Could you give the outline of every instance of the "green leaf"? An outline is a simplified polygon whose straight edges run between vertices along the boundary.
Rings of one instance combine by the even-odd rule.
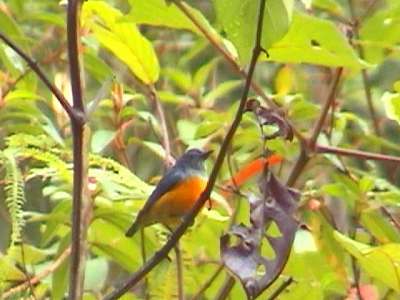
[[[6,283],[6,281],[22,281],[26,279],[26,275],[17,267],[16,267],[10,259],[6,256],[0,253],[0,268],[3,272],[0,272],[0,292]]]
[[[84,54],[84,60],[83,58],[85,68],[98,82],[102,83],[107,80],[106,79],[110,77],[113,72],[111,68],[100,58],[96,54],[91,51],[86,51]]]
[[[196,72],[193,77],[193,84],[192,88],[196,90],[198,90],[202,88],[206,83],[207,79],[208,79],[211,72],[217,64],[219,60],[219,58],[218,57],[211,60],[205,64],[200,67]]]
[[[126,238],[123,231],[113,224],[97,218],[90,226],[88,233],[88,239],[95,252],[110,258],[119,264],[128,271],[133,271],[141,262],[140,251],[139,244],[131,238]]]
[[[400,93],[395,93],[385,92],[382,97],[380,101],[384,103],[386,114],[388,118],[393,120],[400,124]]]
[[[52,254],[52,251],[40,249],[35,247],[35,246],[27,244],[23,244],[23,251],[24,257],[22,257],[21,247],[16,247],[15,252],[12,257],[18,262],[22,264],[24,263],[27,264],[36,264],[41,262],[45,260],[48,256]]]
[[[195,134],[195,138],[199,138],[206,137],[220,129],[223,128],[223,122],[219,121],[206,121],[204,122],[203,122],[198,126]]]
[[[360,29],[360,36],[366,59],[374,63],[379,63],[388,57],[388,49],[392,49],[392,47],[397,45],[400,41],[400,6],[397,1],[396,5],[383,10],[379,10],[373,15],[364,21]]]
[[[379,280],[391,288],[398,292],[400,291],[400,244],[386,244],[382,246],[374,247],[355,241],[336,231],[334,234],[335,238],[342,246],[346,250],[357,259],[360,265],[370,276]]]
[[[217,99],[222,97],[239,87],[242,83],[242,81],[238,80],[229,80],[223,82],[219,84],[202,98],[201,102],[202,101],[206,107],[212,107]]]
[[[400,243],[400,237],[396,229],[390,223],[382,214],[375,210],[376,211],[366,211],[361,214],[361,224],[381,243],[386,243],[393,242]]]
[[[344,36],[338,30],[334,24],[330,21],[299,13],[293,15],[293,21],[288,33],[285,37],[268,49],[269,58],[264,58],[268,60],[285,63],[307,63],[328,66],[339,66],[357,69],[369,66],[359,58]]]
[[[176,68],[166,68],[162,70],[163,75],[164,75],[169,79],[180,89],[184,92],[189,92],[192,85],[192,79],[189,73]]]
[[[99,153],[114,139],[115,133],[114,131],[108,130],[97,130],[93,135],[91,141],[91,150],[95,153]]]
[[[128,0],[132,8],[129,14],[128,18],[139,24],[146,24],[156,26],[163,26],[178,29],[188,30],[201,36],[204,36],[201,32],[183,12],[173,4],[168,5],[165,0]],[[207,31],[215,35],[217,35],[215,31],[201,12],[182,2],[182,3],[195,17]]]
[[[312,0],[312,6],[320,9],[328,11],[335,15],[339,15],[343,14],[343,9],[341,5],[335,0]]]
[[[104,257],[96,257],[98,258],[91,259],[86,262],[85,278],[84,285],[85,290],[95,291],[100,292],[106,282],[108,270],[108,266],[107,262]]]
[[[128,66],[135,76],[146,84],[151,84],[157,82],[159,75],[159,65],[157,57],[151,43],[142,35],[134,23],[121,22],[122,13],[118,10],[101,1],[90,1],[84,3],[82,15],[82,18],[87,25],[91,29],[101,45],[109,50],[118,58]],[[101,22],[96,21],[100,18]]]
[[[54,272],[52,278],[52,299],[57,300],[64,299],[65,293],[67,289],[68,285],[69,265],[70,261],[69,256]],[[65,250],[68,246],[70,242],[70,235],[66,235],[61,241],[59,247],[57,255],[61,255]]]
[[[240,60],[243,64],[249,61],[255,41],[259,7],[259,1],[249,0],[213,0],[214,6],[218,20],[226,33],[228,38],[235,46],[239,53]],[[265,9],[261,44],[265,49],[269,49],[273,44],[281,39],[288,31],[291,21],[293,5],[293,0],[272,0],[267,2]]]

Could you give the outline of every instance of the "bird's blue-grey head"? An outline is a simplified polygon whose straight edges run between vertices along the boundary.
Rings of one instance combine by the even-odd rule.
[[[194,148],[189,150],[182,155],[177,161],[175,165],[175,167],[179,168],[183,170],[192,171],[204,172],[205,171],[204,166],[204,162],[209,156],[212,152],[213,151],[205,151],[198,149]]]

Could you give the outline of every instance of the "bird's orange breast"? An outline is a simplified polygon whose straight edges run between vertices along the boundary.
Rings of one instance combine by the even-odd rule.
[[[206,186],[207,180],[201,177],[194,176],[186,179],[175,185],[172,189],[157,200],[149,213],[148,223],[160,222],[173,227],[193,206],[202,193]]]

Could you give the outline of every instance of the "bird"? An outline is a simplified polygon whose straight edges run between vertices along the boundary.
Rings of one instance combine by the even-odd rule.
[[[140,229],[156,223],[161,223],[171,230],[179,225],[184,215],[189,212],[206,187],[207,182],[207,178],[204,165],[205,160],[209,157],[212,151],[206,151],[195,148],[187,150],[166,173],[159,182],[138,214],[134,222],[125,233],[126,237],[131,237]]]

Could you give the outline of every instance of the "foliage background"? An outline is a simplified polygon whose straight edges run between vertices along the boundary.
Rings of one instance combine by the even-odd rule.
[[[88,221],[85,299],[100,299],[142,264],[140,235],[128,240],[123,234],[164,170],[167,140],[175,157],[189,147],[206,147],[217,150],[233,117],[243,83],[237,67],[248,64],[254,40],[258,1],[187,1],[188,7],[208,34],[208,38],[173,4],[167,5],[163,0],[85,1],[82,13],[82,62],[84,66],[85,101],[88,108],[91,137],[88,143],[89,177],[87,197],[90,205],[84,217]],[[397,0],[353,0],[268,1],[262,42],[268,53],[258,65],[254,80],[265,94],[278,103],[297,131],[309,136],[329,92],[336,68],[344,68],[336,99],[317,141],[318,145],[332,146],[397,156],[400,150],[398,139],[400,116],[399,46],[400,36],[400,6]],[[7,46],[0,44],[0,148],[1,177],[0,208],[0,290],[4,296],[13,287],[50,270],[40,282],[10,295],[11,300],[26,297],[61,299],[65,296],[68,280],[72,175],[71,166],[71,131],[67,117],[50,93],[17,55]],[[400,293],[399,265],[400,261],[398,163],[368,160],[364,156],[346,157],[323,153],[313,156],[295,184],[302,193],[298,218],[304,225],[298,230],[288,264],[277,282],[260,297],[265,297],[290,276],[295,281],[280,295],[280,299],[357,299],[354,286],[358,285],[364,299],[396,299]],[[30,1],[11,0],[0,2],[0,29],[34,58],[56,85],[70,98],[66,47],[65,4],[54,1]],[[219,238],[228,228],[233,210],[237,212],[236,222],[248,224],[249,204],[242,198],[232,194],[224,198],[220,189],[216,188],[214,210],[202,213],[181,241],[184,266],[184,290],[188,297],[194,295],[219,267]],[[258,122],[246,113],[228,154],[232,170],[226,161],[220,173],[217,186],[221,187],[235,172],[264,153]],[[176,266],[173,260],[160,263],[144,283],[126,295],[123,299],[171,299],[177,297]],[[285,159],[273,169],[283,182],[287,180],[299,154],[301,145],[298,140],[290,142],[277,138],[267,142],[267,148]],[[146,254],[154,253],[167,239],[166,230],[156,225],[146,230]],[[204,299],[213,299],[227,276],[223,270],[205,292]],[[257,179],[251,179],[240,189],[243,193],[258,193]],[[236,283],[228,297],[242,300],[245,295],[240,285]],[[236,63],[236,71],[211,43],[210,39]],[[165,115],[167,132],[160,116],[160,105]],[[210,159],[207,166],[209,171],[214,162]]]

